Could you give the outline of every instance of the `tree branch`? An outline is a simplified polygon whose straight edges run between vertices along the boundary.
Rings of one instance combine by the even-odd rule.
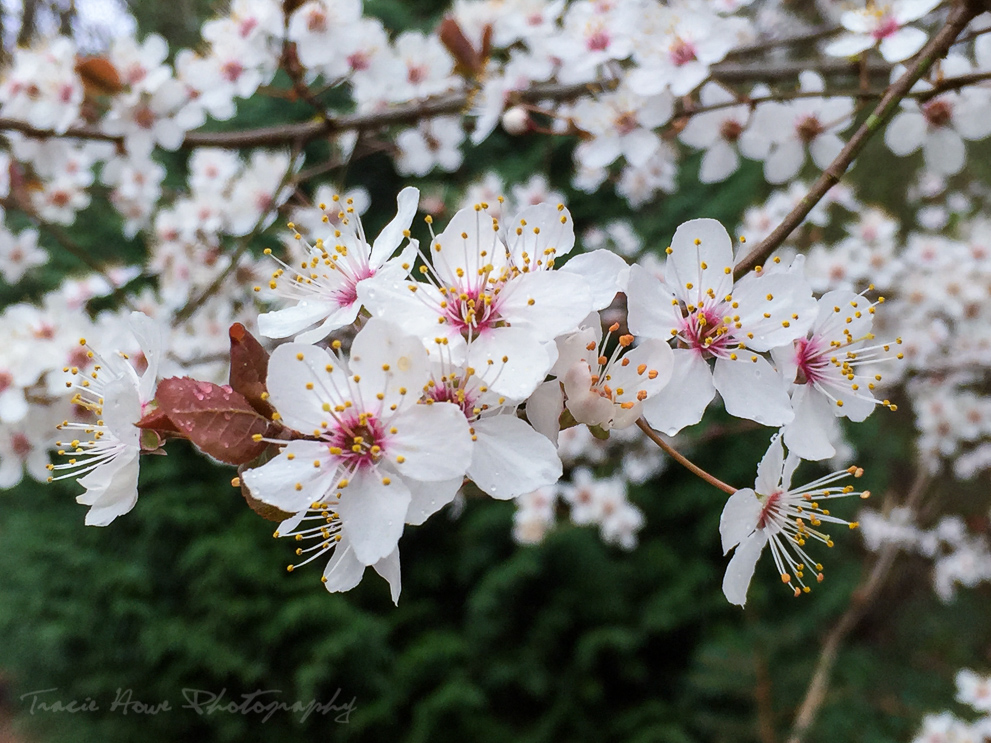
[[[856,625],[889,576],[899,548],[894,544],[888,544],[881,552],[868,575],[853,592],[848,607],[826,636],[812,676],[794,722],[788,743],[802,743],[804,737],[815,720],[828,690],[831,673],[841,646],[846,637]],[[921,468],[916,474],[915,480],[905,501],[905,505],[915,512],[928,486],[928,477]]]
[[[920,53],[914,65],[889,87],[875,109],[854,134],[831,164],[823,171],[808,193],[773,231],[735,267],[734,274],[737,279],[764,262],[804,220],[815,206],[840,179],[867,142],[893,115],[899,101],[907,95],[912,87],[931,67],[936,60],[944,56],[957,37],[974,17],[983,9],[969,3],[960,2],[954,5],[945,24],[929,41]]]
[[[655,432],[644,419],[637,419],[637,426],[656,444],[666,453],[676,461],[701,479],[731,495],[736,492],[736,489],[723,482],[696,465],[674,449]]]

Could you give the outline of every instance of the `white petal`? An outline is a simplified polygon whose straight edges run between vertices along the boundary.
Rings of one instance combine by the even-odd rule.
[[[389,583],[391,597],[395,605],[398,605],[398,600],[401,590],[401,576],[399,554],[398,546],[391,554],[383,558],[373,565],[374,570]]]
[[[380,318],[371,318],[357,335],[352,344],[349,362],[350,371],[359,377],[362,390],[370,390],[372,394],[384,393],[383,408],[395,404],[399,407],[414,402],[423,386],[429,379],[429,364],[427,352],[418,338],[405,333],[397,326]],[[407,390],[405,395],[399,390]]]
[[[628,314],[628,322],[631,333],[638,337],[654,338],[666,341],[672,337],[672,332],[681,329],[681,316],[674,302],[675,296],[668,287],[652,274],[638,264],[634,264],[630,269],[630,278],[627,292]]]
[[[922,114],[916,111],[902,111],[894,116],[887,126],[884,135],[885,144],[895,155],[904,156],[916,151],[922,144],[925,138],[927,125],[925,119]]]
[[[573,256],[560,271],[575,274],[584,278],[590,287],[593,311],[609,307],[617,293],[626,291],[630,272],[630,268],[622,258],[609,250],[601,249]]]
[[[468,423],[459,407],[447,402],[428,405],[416,405],[390,421],[396,432],[388,438],[386,455],[401,475],[423,481],[436,481],[447,480],[464,475],[471,460],[472,445]],[[400,463],[395,460],[401,455],[405,460]]]
[[[357,317],[361,307],[357,301],[349,304],[340,306],[330,311],[324,321],[314,329],[302,332],[295,336],[294,341],[298,343],[311,344],[321,341],[334,331],[351,324]]]
[[[356,559],[365,565],[373,565],[388,555],[396,548],[404,527],[405,519],[411,498],[410,492],[401,478],[392,478],[389,485],[384,484],[380,473],[375,470],[359,470],[341,495],[337,510],[341,520],[342,530],[351,540]]]
[[[525,400],[543,381],[552,365],[546,346],[538,340],[527,329],[514,327],[499,327],[476,337],[468,347],[467,365],[475,369],[492,391],[516,401]]]
[[[879,48],[883,58],[890,63],[900,62],[912,56],[922,48],[928,38],[925,32],[917,28],[905,27],[881,41]]]
[[[333,407],[346,401],[340,391],[349,389],[346,370],[339,361],[325,350],[315,346],[292,343],[277,346],[270,357],[267,385],[271,403],[279,412],[285,424],[298,431],[307,432],[322,428],[322,422],[328,418],[322,407],[327,402]],[[307,390],[306,384],[313,384],[313,389]],[[328,372],[328,366],[334,371]]]
[[[830,442],[828,433],[834,424],[834,415],[829,401],[821,394],[808,385],[802,385],[793,396],[795,419],[783,429],[784,439],[790,451],[807,460],[814,461],[830,458],[835,455],[835,449]]]
[[[561,478],[562,465],[555,446],[544,436],[536,432],[527,423],[512,415],[497,415],[476,421],[473,426],[477,438],[468,475],[480,489],[495,498],[504,500],[518,496],[555,483]]]
[[[566,209],[544,202],[539,204],[528,206],[517,214],[510,229],[507,244],[512,255],[518,259],[522,257],[522,252],[526,251],[532,260],[543,259],[546,255],[563,256],[571,252],[575,244],[574,225],[570,214]],[[522,230],[521,234],[516,233],[517,226]]]
[[[314,441],[297,440],[289,443],[280,454],[259,467],[244,471],[240,477],[252,496],[258,500],[274,506],[287,513],[295,513],[308,509],[312,503],[321,501],[336,484],[338,477],[334,463],[327,451],[327,445]],[[312,463],[316,460],[322,461],[321,467],[315,468]]]
[[[541,384],[527,400],[525,408],[527,418],[535,430],[547,438],[556,446],[560,429],[559,420],[564,408],[564,395],[559,381],[555,379]]]
[[[385,263],[394,253],[404,238],[404,231],[408,230],[416,213],[419,199],[419,190],[414,187],[406,187],[397,195],[397,214],[383,229],[375,240],[372,247],[369,261],[372,266],[379,266]]]
[[[841,57],[851,57],[873,46],[874,43],[873,38],[866,34],[845,34],[827,45],[823,50],[827,55]]]
[[[722,297],[730,291],[733,283],[732,272],[727,273],[725,269],[733,267],[733,246],[731,238],[721,223],[713,219],[694,219],[680,225],[673,236],[665,267],[665,282],[683,292],[686,284],[691,283],[698,291],[705,292],[711,288],[716,297]]]
[[[707,363],[696,351],[689,349],[673,349],[673,371],[671,379],[667,386],[657,394],[647,399],[643,405],[643,415],[652,427],[668,435],[674,435],[683,428],[699,422],[714,394],[713,379]]]
[[[421,525],[432,515],[451,502],[456,496],[464,481],[463,475],[449,480],[429,482],[419,481],[407,478],[405,481],[411,493],[411,501],[406,516],[406,524]]]
[[[772,184],[780,184],[790,180],[798,173],[805,160],[805,153],[802,144],[799,140],[792,138],[780,142],[777,148],[773,150],[765,160],[764,173],[766,180]]]
[[[763,507],[753,490],[747,488],[738,490],[729,497],[720,516],[719,528],[722,548],[725,555],[753,532],[756,528]]]
[[[786,386],[770,364],[762,356],[758,356],[755,363],[749,357],[734,361],[727,359],[717,359],[712,376],[713,384],[722,397],[727,412],[731,415],[752,420],[767,426],[782,426],[791,421],[793,416]]]
[[[923,150],[927,167],[940,174],[951,175],[958,173],[963,167],[965,163],[965,146],[963,140],[957,132],[948,128],[940,128],[929,133],[923,143]]]
[[[121,454],[113,461],[112,477],[103,483],[98,491],[89,492],[77,497],[77,502],[91,506],[85,517],[85,524],[89,526],[105,526],[111,523],[115,518],[132,510],[138,498],[139,453],[136,449]],[[86,487],[87,476],[79,479],[80,484]]]
[[[704,154],[700,165],[699,178],[702,183],[713,183],[723,181],[736,171],[739,166],[739,157],[735,148],[726,141],[718,141],[709,149]]]
[[[297,334],[317,322],[322,320],[339,308],[336,305],[324,302],[300,301],[297,305],[272,312],[263,313],[258,316],[258,327],[261,335],[270,338],[282,338]]]
[[[813,160],[817,167],[824,170],[828,167],[831,163],[840,153],[844,145],[843,141],[835,134],[827,132],[816,137],[809,146],[809,150]]]
[[[782,482],[782,473],[785,457],[782,437],[779,432],[773,435],[768,448],[758,465],[757,476],[755,482],[755,491],[763,495],[769,495],[778,490]]]
[[[342,533],[341,539],[334,548],[334,553],[324,569],[323,575],[325,588],[330,592],[343,592],[351,589],[358,585],[363,575],[365,567],[355,556],[353,548],[347,535]]]
[[[744,606],[746,601],[746,596],[755,568],[758,559],[767,541],[767,535],[761,530],[756,532],[737,547],[727,567],[722,586],[724,594],[729,602],[735,605]]]
[[[498,309],[510,326],[527,328],[540,340],[549,341],[561,334],[574,330],[582,319],[592,310],[591,291],[585,279],[577,275],[556,271],[536,271],[522,276],[509,282],[504,289]]]

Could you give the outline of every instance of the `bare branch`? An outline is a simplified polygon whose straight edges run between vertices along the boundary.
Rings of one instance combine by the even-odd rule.
[[[881,551],[870,572],[853,592],[848,607],[826,636],[812,676],[794,722],[788,743],[802,743],[805,735],[815,720],[827,693],[831,674],[841,646],[846,637],[855,626],[888,578],[899,548],[894,544],[889,544]],[[912,511],[916,511],[929,485],[929,478],[920,467],[904,504]]]
[[[772,233],[768,236],[735,267],[734,275],[740,277],[764,262],[804,220],[810,212],[847,170],[870,138],[893,116],[899,101],[907,95],[914,84],[929,70],[936,60],[944,56],[957,37],[981,9],[966,3],[959,3],[954,5],[945,24],[929,41],[918,56],[915,64],[890,86],[872,113],[858,129],[831,164],[824,170],[807,194],[785,218]]]

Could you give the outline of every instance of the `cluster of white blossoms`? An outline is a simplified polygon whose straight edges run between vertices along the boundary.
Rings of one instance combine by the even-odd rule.
[[[875,302],[853,292],[832,291],[816,301],[797,258],[786,264],[776,259],[735,281],[733,240],[715,219],[695,219],[677,228],[663,264],[631,265],[609,249],[576,252],[572,216],[562,203],[525,205],[514,217],[485,201],[457,211],[440,233],[426,216],[429,238],[421,243],[411,235],[420,194],[407,187],[397,197],[397,214],[373,240],[365,234],[355,196],[330,195],[318,227],[310,211],[299,212],[309,232],[323,235],[311,242],[291,223],[295,257],[271,262],[271,278],[254,289],[276,307],[257,318],[261,335],[284,340],[267,361],[267,389],[258,400],[271,424],[244,405],[228,409],[260,426],[250,440],[261,448],[236,461],[204,445],[205,451],[242,466],[239,479],[249,497],[285,514],[276,534],[299,541],[297,567],[322,558],[327,589],[348,590],[370,565],[400,594],[399,541],[406,525],[418,525],[463,493],[519,500],[515,534],[520,541],[536,541],[554,521],[557,498],[569,505],[573,524],[597,524],[605,541],[632,548],[644,517],[626,498],[627,481],[641,481],[660,469],[656,459],[629,449],[622,472],[604,480],[578,464],[597,456],[586,440],[617,435],[621,447],[639,419],[670,436],[699,421],[718,391],[729,414],[781,429],[761,467],[756,488],[737,491],[729,500],[720,526],[726,550],[738,545],[723,586],[729,600],[742,606],[760,549],[769,541],[777,573],[797,592],[807,588],[806,570],[822,579],[822,566],[806,553],[808,538],[833,546],[822,524],[848,524],[824,509],[822,501],[854,494],[853,487],[833,485],[855,467],[795,489],[789,483],[798,460],[832,457],[837,417],[861,421],[878,405],[895,406],[873,395],[874,380],[861,369],[893,351],[872,339]],[[184,408],[153,392],[163,355],[161,326],[139,313],[131,323],[140,343],[141,376],[118,358],[94,364],[91,352],[69,365],[78,394],[72,400],[94,414],[60,426],[75,438],[56,444],[69,460],[48,467],[61,478],[80,471],[89,523],[105,524],[135,506],[138,454],[158,449],[170,430],[201,444]],[[186,407],[217,393],[227,402],[239,390],[196,382]],[[171,418],[171,425],[127,426],[150,413]],[[611,307],[624,294],[629,315]],[[243,446],[222,438],[224,449]]]
[[[991,677],[981,675],[969,669],[961,669],[956,676],[956,701],[972,709],[979,717],[970,721],[961,718],[949,711],[926,715],[922,722],[921,728],[911,743],[978,743],[991,737]]]

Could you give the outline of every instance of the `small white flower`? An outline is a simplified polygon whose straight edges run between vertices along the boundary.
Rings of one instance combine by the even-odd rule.
[[[349,197],[343,201],[334,194],[331,208],[336,210],[336,225],[327,241],[319,239],[312,246],[304,242],[305,256],[304,267],[297,269],[285,263],[272,276],[269,286],[277,295],[297,302],[294,306],[262,314],[258,318],[259,331],[263,336],[275,338],[296,335],[296,341],[302,343],[316,343],[333,331],[354,322],[362,306],[358,295],[377,283],[404,279],[412,266],[418,243],[411,239],[397,257],[393,257],[403,240],[408,237],[410,226],[418,204],[419,190],[408,186],[397,196],[398,212],[371,245],[367,241],[362,223]]]
[[[839,486],[834,484],[850,475],[858,478],[864,471],[855,467],[832,473],[803,486],[792,488],[791,481],[794,471],[801,460],[792,452],[785,456],[780,434],[776,434],[759,466],[754,489],[738,489],[727,501],[720,519],[721,542],[725,554],[735,547],[735,552],[727,567],[723,582],[723,592],[731,603],[743,606],[756,563],[766,545],[770,545],[773,560],[783,583],[792,588],[796,597],[811,590],[805,579],[806,570],[813,572],[817,581],[823,581],[822,566],[804,551],[807,540],[812,539],[833,547],[832,538],[818,528],[825,522],[856,528],[857,524],[831,515],[828,509],[822,507],[822,501],[855,495],[867,499],[869,491],[857,492],[850,486]]]
[[[140,376],[122,353],[105,359],[91,352],[97,364],[83,374],[77,368],[65,369],[76,375],[76,382],[67,384],[76,390],[72,402],[91,411],[97,418],[96,423],[64,421],[58,428],[62,431],[80,432],[80,436],[70,441],[56,442],[60,455],[71,457],[66,463],[48,465],[51,472],[65,470],[64,474],[53,476],[50,480],[76,477],[87,492],[77,497],[77,502],[90,506],[84,522],[88,525],[105,526],[134,507],[138,496],[137,487],[141,431],[133,425],[142,418],[153,398],[163,346],[162,329],[155,321],[137,311],[130,316],[130,326],[139,343],[148,366]]]

